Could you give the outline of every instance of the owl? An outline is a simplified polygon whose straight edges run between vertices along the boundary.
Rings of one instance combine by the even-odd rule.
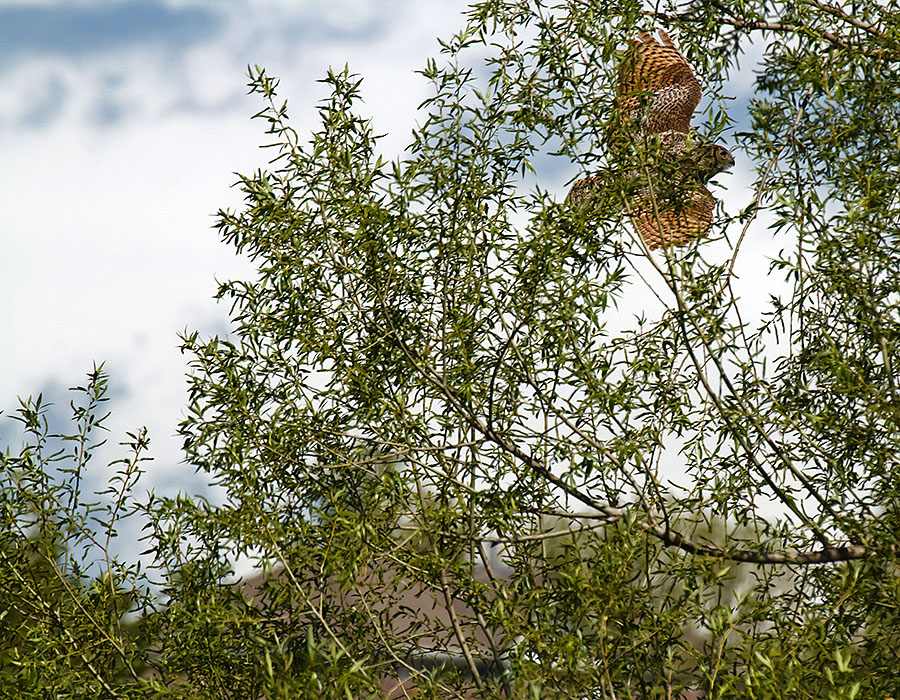
[[[622,119],[622,129],[631,144],[613,155],[620,167],[616,179],[625,188],[626,208],[636,229],[651,250],[662,246],[681,245],[694,238],[705,236],[711,229],[715,200],[705,185],[713,176],[735,164],[729,150],[717,144],[697,142],[690,134],[690,120],[702,94],[699,82],[689,65],[666,34],[660,29],[660,44],[648,33],[639,33],[637,39],[631,41],[620,68],[617,90],[617,100]],[[567,199],[571,206],[582,207],[599,198],[599,190],[611,187],[610,176],[596,176],[574,182]]]

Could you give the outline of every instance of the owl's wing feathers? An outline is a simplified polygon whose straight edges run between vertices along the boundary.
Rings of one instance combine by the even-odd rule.
[[[687,134],[671,131],[657,135],[660,144],[659,159],[660,170],[655,177],[640,179],[644,184],[631,200],[629,208],[633,224],[651,250],[663,246],[680,246],[695,238],[705,237],[711,228],[716,201],[705,185],[714,175],[733,165],[734,161],[728,150],[714,144],[693,144]]]
[[[729,151],[714,145],[694,145],[689,137],[691,117],[700,100],[701,87],[690,66],[665,33],[659,30],[660,42],[647,33],[639,33],[637,39],[631,41],[619,73],[618,98],[625,122],[624,126],[633,136],[653,145],[662,172],[647,180],[646,170],[625,163],[616,184],[631,187],[634,194],[626,194],[626,206],[635,228],[651,250],[662,246],[681,245],[692,239],[707,235],[711,227],[716,200],[704,185],[712,175],[732,165],[734,161]],[[569,206],[593,208],[600,199],[600,191],[610,187],[609,179],[594,176],[577,181],[573,185],[567,199]]]
[[[716,200],[705,186],[698,182],[690,185],[685,185],[685,190],[673,201],[669,198],[651,196],[648,186],[642,187],[636,195],[628,198],[627,209],[634,226],[651,250],[663,247],[683,245],[693,238],[704,237],[711,228]],[[567,204],[576,209],[584,207],[590,210],[603,198],[603,190],[609,187],[608,178],[593,176],[575,181],[567,197]]]
[[[566,201],[569,206],[577,209],[585,205],[590,205],[597,196],[597,192],[607,184],[606,179],[600,176],[591,176],[576,181],[572,186],[567,196]]]
[[[658,42],[649,34],[641,32],[636,40],[631,40],[631,45],[620,70],[618,87],[619,103],[628,120],[641,122],[642,112],[646,111],[646,122],[642,128],[651,133],[658,133],[668,131],[689,132],[691,117],[700,100],[702,93],[700,85],[690,66],[665,33],[661,29],[659,33],[662,43]]]
[[[651,250],[664,246],[680,246],[694,238],[706,236],[711,228],[716,200],[704,186],[698,184],[680,206],[669,206],[654,208],[652,200],[648,197],[635,198],[632,203],[631,216],[633,225]]]

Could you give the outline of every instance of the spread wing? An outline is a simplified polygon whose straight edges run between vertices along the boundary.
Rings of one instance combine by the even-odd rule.
[[[702,94],[700,85],[690,66],[665,33],[659,30],[659,42],[649,34],[641,33],[631,42],[620,69],[618,87],[618,101],[624,116],[624,127],[634,137],[655,144],[655,157],[659,160],[660,172],[648,177],[645,169],[625,164],[621,172],[622,181],[637,189],[626,196],[626,207],[636,230],[651,250],[661,247],[682,245],[691,239],[706,236],[711,228],[716,201],[704,184],[714,174],[734,163],[732,155],[720,147],[721,153],[714,146],[689,149],[690,120]],[[599,190],[610,186],[608,179],[595,176],[574,182],[567,199],[569,205],[575,207],[592,206],[600,200]],[[655,191],[656,197],[650,198],[651,189]],[[655,135],[651,141],[645,137]]]
[[[668,131],[689,132],[691,117],[702,96],[701,87],[690,66],[665,33],[659,29],[659,35],[662,43],[658,42],[649,34],[640,32],[637,40],[631,40],[630,46],[620,70],[618,88],[620,107],[630,120],[642,125],[642,129],[650,133],[659,133]]]
[[[590,206],[597,199],[599,191],[607,185],[606,179],[601,176],[591,176],[577,181],[573,184],[567,196],[566,201],[569,206],[575,208],[580,208],[586,205]]]
[[[705,186],[692,178],[677,185],[675,189],[681,191],[671,192],[664,186],[662,192],[656,189],[656,198],[650,196],[650,187],[638,172],[627,174],[633,179],[632,186],[637,185],[637,192],[626,196],[626,208],[636,231],[644,240],[650,250],[665,247],[683,245],[693,239],[705,237],[711,229],[716,200]],[[567,203],[571,208],[592,210],[605,199],[603,191],[611,186],[607,177],[593,176],[576,181],[572,186],[567,198]]]
[[[632,222],[638,232],[651,250],[664,246],[680,246],[694,238],[706,236],[711,228],[716,200],[704,186],[698,184],[680,205],[674,205],[669,203],[654,210],[653,204],[649,197],[640,197],[633,199]]]

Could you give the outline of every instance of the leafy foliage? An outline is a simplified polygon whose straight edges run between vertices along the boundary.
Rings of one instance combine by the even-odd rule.
[[[230,338],[184,337],[192,362],[189,406],[182,430],[187,461],[212,477],[225,495],[218,506],[197,497],[154,498],[143,508],[166,605],[147,598],[137,572],[107,559],[102,576],[87,576],[68,552],[81,545],[96,506],[79,503],[80,466],[52,471],[36,403],[22,407],[31,440],[18,457],[5,457],[6,574],[39,582],[11,588],[6,617],[22,628],[0,670],[36,692],[38,667],[107,693],[185,697],[379,697],[417,692],[426,697],[883,697],[898,690],[898,405],[897,172],[898,8],[895,2],[859,3],[848,9],[811,0],[777,6],[699,1],[646,8],[638,3],[516,1],[473,4],[466,26],[422,72],[435,89],[404,159],[386,163],[371,124],[357,114],[361,80],[346,71],[328,73],[331,97],[319,107],[321,126],[307,143],[292,129],[275,81],[257,67],[250,73],[274,154],[271,169],[241,178],[245,207],[219,215],[222,237],[257,263],[258,277],[221,286],[234,312]],[[758,174],[739,217],[719,219],[712,237],[734,241],[723,260],[709,240],[648,255],[626,222],[607,147],[620,138],[615,102],[617,47],[638,28],[658,23],[672,31],[711,95],[705,137],[716,137],[740,115],[724,110],[725,83],[751,39],[764,46],[757,86],[738,143]],[[590,213],[571,210],[536,184],[553,157],[610,177],[609,199]],[[742,299],[737,275],[752,241],[773,236],[784,247],[767,273],[772,302],[762,315]],[[101,525],[109,530],[125,506],[146,438],[137,436],[119,479],[123,494]],[[241,585],[226,582],[235,559],[258,561],[262,575]],[[99,627],[105,631],[91,653],[61,657],[54,644],[82,650]],[[127,634],[120,615],[141,607],[139,631]],[[87,443],[77,438],[68,462],[81,466]],[[95,424],[93,409],[75,418],[81,435]],[[86,393],[100,400],[103,377],[96,372]]]
[[[87,501],[83,483],[93,452],[105,442],[97,438],[108,415],[101,412],[108,382],[101,367],[95,367],[85,385],[72,389],[82,400],[71,402],[74,432],[65,435],[50,434],[46,406],[41,397],[23,402],[16,417],[23,425],[26,439],[18,455],[3,454],[0,487],[0,559],[3,573],[0,582],[0,633],[5,642],[0,651],[0,687],[16,690],[15,697],[44,697],[51,695],[92,698],[116,693],[112,688],[138,682],[143,666],[139,633],[130,614],[150,602],[146,589],[139,587],[140,565],[110,558],[110,543],[120,522],[138,508],[130,494],[140,475],[149,441],[144,430],[127,436],[128,455],[110,465],[117,468],[106,490],[92,495],[98,500]]]

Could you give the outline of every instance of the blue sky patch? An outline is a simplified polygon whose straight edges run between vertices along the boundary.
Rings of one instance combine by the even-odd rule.
[[[215,34],[222,21],[222,17],[210,10],[198,8],[171,9],[160,2],[140,1],[92,6],[71,6],[29,7],[17,6],[0,8],[0,63],[21,55],[50,54],[76,56],[123,46],[150,43],[170,44],[179,47],[205,39]]]

